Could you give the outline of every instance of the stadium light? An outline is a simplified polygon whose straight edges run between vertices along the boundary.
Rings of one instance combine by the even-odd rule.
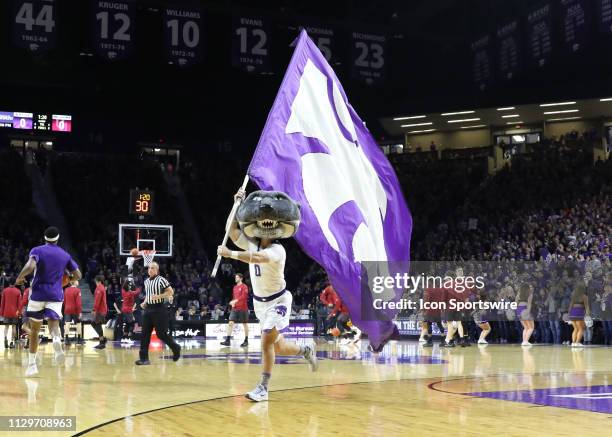
[[[421,133],[432,132],[437,130],[435,129],[427,129],[423,130],[416,130],[407,132],[408,134]]]
[[[440,115],[445,116],[449,116],[458,115],[475,113],[475,111],[473,110],[469,110],[467,111],[463,111],[447,113],[443,113]]]
[[[462,119],[452,120],[448,120],[448,123],[456,123],[465,122],[476,121],[480,121],[480,118],[471,118],[467,119]]]
[[[564,113],[570,113],[579,112],[579,110],[577,109],[570,109],[572,110],[568,110],[550,111],[542,113],[545,115],[559,114]]]
[[[583,117],[577,116],[573,116],[575,117],[570,117],[556,118],[545,120],[548,122],[560,121],[571,120],[581,119]]]
[[[480,128],[485,127],[488,125],[482,124],[478,125],[462,126],[459,128],[464,129]]]
[[[603,102],[612,101],[612,98],[602,98],[601,97],[600,102]]]
[[[415,116],[397,117],[393,118],[393,121],[398,121],[416,119],[424,118],[427,116],[425,115],[419,115]]]
[[[501,108],[497,108],[497,111],[502,111],[513,110],[516,108],[514,107],[503,107]]]
[[[506,122],[507,125],[512,125],[523,124],[523,121],[513,121],[509,122]]]
[[[407,127],[413,127],[422,126],[431,125],[434,123],[432,122],[422,122],[424,123],[419,123],[409,124],[401,125],[402,128]]]
[[[577,103],[574,101],[569,101],[567,102],[549,103],[545,104],[541,104],[538,106],[543,107],[559,106],[568,105],[572,105]]]
[[[502,118],[513,118],[521,116],[518,114],[512,114],[510,115],[503,115]]]

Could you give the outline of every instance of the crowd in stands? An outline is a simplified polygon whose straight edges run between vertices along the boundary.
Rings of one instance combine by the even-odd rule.
[[[532,281],[535,286],[532,315],[536,320],[535,340],[542,342],[560,342],[568,340],[568,324],[560,323],[567,312],[570,298],[578,283],[585,283],[595,322],[594,330],[599,342],[612,342],[612,326],[596,321],[607,319],[612,301],[608,301],[612,284],[612,161],[592,163],[592,159],[579,150],[561,152],[543,148],[535,154],[514,157],[512,164],[470,191],[463,204],[414,244],[413,259],[465,262],[488,261],[471,270],[487,272],[487,266],[498,266],[507,262],[514,266],[514,271],[500,271],[499,277],[489,271],[488,299],[497,300],[503,298],[514,302],[519,284]],[[518,322],[510,320],[498,320],[492,337],[501,342],[518,339]],[[525,262],[538,262],[550,267],[538,276],[521,277],[517,272]],[[594,329],[590,329],[585,341],[591,341]]]

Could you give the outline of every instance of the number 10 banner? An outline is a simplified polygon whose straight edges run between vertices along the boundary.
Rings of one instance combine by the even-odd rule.
[[[134,48],[134,21],[135,5],[133,1],[129,0],[115,0],[111,1],[93,0],[93,16],[94,44],[96,53],[100,56],[106,59],[113,60],[125,59],[130,55]]]
[[[369,34],[357,32],[352,32],[352,59],[351,63],[352,71],[352,77],[355,79],[360,79],[369,84],[384,80],[386,63],[385,62],[386,36],[379,34]]]
[[[202,49],[201,39],[202,34],[201,29],[201,11],[197,5],[189,6],[170,5],[164,8],[164,38],[166,58],[168,62],[182,66],[186,66],[199,63],[201,59]]]

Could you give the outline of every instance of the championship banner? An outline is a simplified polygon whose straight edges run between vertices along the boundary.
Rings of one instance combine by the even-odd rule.
[[[605,33],[612,33],[612,0],[596,0],[597,17],[598,27],[599,31]]]
[[[492,82],[493,76],[493,68],[491,54],[491,37],[487,35],[475,41],[471,44],[472,56],[472,65],[473,81],[480,90],[484,90]]]
[[[588,40],[590,35],[589,14],[587,0],[560,0],[560,14],[562,33],[562,39],[566,49],[571,52],[576,52],[582,49]]]
[[[92,21],[94,48],[98,56],[110,60],[118,60],[128,58],[131,54],[134,48],[134,29],[135,3],[130,0],[119,0],[109,1],[93,0],[93,10]]]
[[[49,50],[55,47],[57,37],[56,14],[56,5],[55,0],[13,0],[12,5],[12,29],[13,41],[16,46],[35,52]]]
[[[499,77],[508,80],[512,79],[519,71],[521,67],[521,44],[518,19],[511,22],[497,29],[496,35],[497,37],[497,49],[498,57],[497,64],[499,73]]]
[[[533,9],[528,13],[527,20],[527,44],[529,55],[530,63],[535,66],[542,67],[550,62],[552,54],[552,8],[550,3],[546,3]]]
[[[301,31],[293,55],[259,141],[248,171],[250,177],[262,190],[283,191],[301,205],[301,224],[295,238],[305,252],[325,269],[332,284],[349,310],[353,323],[368,334],[372,348],[376,351],[380,351],[388,340],[398,335],[397,326],[389,319],[381,320],[365,319],[362,312],[363,306],[361,287],[363,261],[409,261],[412,219],[393,168],[351,105],[336,75],[305,30]],[[392,310],[385,314],[393,318],[398,311]]]
[[[372,84],[384,80],[386,73],[386,36],[381,34],[376,34],[356,32],[351,32],[351,76],[353,79],[362,80],[368,84]]]
[[[200,63],[202,55],[202,44],[201,13],[200,8],[196,5],[191,6],[173,5],[169,5],[163,8],[164,43],[165,55],[166,59],[169,63],[181,66],[187,66]]]
[[[265,72],[269,70],[270,58],[270,29],[267,21],[260,17],[233,16],[232,41],[232,65],[237,68],[250,72]]]

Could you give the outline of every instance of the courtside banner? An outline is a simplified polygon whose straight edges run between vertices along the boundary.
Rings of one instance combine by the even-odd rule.
[[[336,75],[318,48],[303,29],[298,38],[295,50],[268,118],[248,171],[249,176],[261,189],[283,191],[301,204],[302,222],[295,238],[306,253],[324,267],[334,287],[351,312],[353,323],[367,333],[374,350],[380,350],[389,339],[398,334],[397,327],[391,320],[367,321],[361,319],[361,261],[403,261],[409,259],[412,219],[404,198],[395,172],[358,115],[351,105]],[[397,312],[390,310],[391,318]]]
[[[287,328],[282,331],[283,335],[288,338],[307,337],[314,337],[315,325],[314,321],[300,320],[292,320]],[[206,339],[212,339],[223,340],[227,334],[227,323],[206,323]],[[259,323],[248,323],[249,335],[249,339],[257,339],[261,338],[261,329]],[[236,323],[233,328],[232,335],[235,339],[244,339],[244,331],[241,323]]]

